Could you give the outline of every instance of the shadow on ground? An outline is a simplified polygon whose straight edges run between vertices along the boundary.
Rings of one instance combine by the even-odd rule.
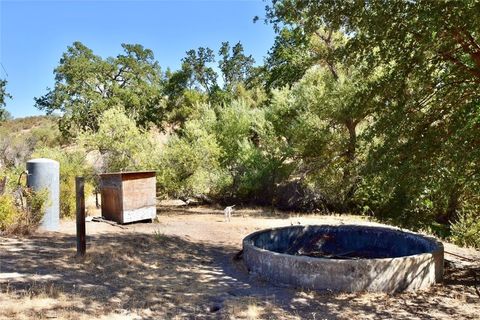
[[[150,235],[129,233],[125,234],[101,234],[88,237],[87,256],[83,259],[75,258],[75,237],[62,235],[39,235],[28,239],[0,238],[0,296],[9,297],[21,303],[27,303],[39,295],[55,299],[63,297],[64,303],[60,305],[53,302],[41,308],[18,312],[14,310],[0,310],[0,317],[18,318],[21,314],[33,318],[51,318],[52,313],[58,317],[75,318],[79,315],[91,318],[122,311],[132,312],[137,318],[148,319],[178,318],[197,319],[209,318],[218,319],[243,318],[282,319],[294,318],[310,319],[450,319],[454,317],[464,319],[476,319],[480,311],[480,299],[475,290],[477,269],[447,269],[445,282],[425,291],[392,295],[366,293],[348,294],[318,293],[273,286],[249,275],[242,262],[233,259],[238,249],[231,247],[191,241],[158,233]]]

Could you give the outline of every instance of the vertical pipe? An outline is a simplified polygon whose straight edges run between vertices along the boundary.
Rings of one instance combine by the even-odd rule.
[[[86,252],[86,239],[85,216],[85,206],[84,183],[84,177],[76,177],[75,181],[76,187],[76,220],[77,242],[77,256],[84,256]]]
[[[27,179],[27,185],[35,191],[41,191],[46,190],[48,193],[48,200],[44,215],[42,219],[40,227],[45,230],[50,231],[59,231],[59,211],[60,207],[59,202],[60,179],[59,174],[60,166],[59,162],[49,159],[41,158],[39,159],[32,159],[27,162],[26,167],[28,172]]]

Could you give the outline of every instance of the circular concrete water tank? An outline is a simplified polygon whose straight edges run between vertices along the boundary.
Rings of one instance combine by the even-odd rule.
[[[59,172],[60,166],[58,162],[50,159],[40,158],[27,161],[27,169],[28,173],[27,178],[27,185],[35,191],[48,190],[48,201],[44,216],[41,222],[40,228],[49,231],[58,231],[59,227]]]
[[[258,231],[246,237],[243,242],[243,256],[248,269],[253,273],[274,283],[306,289],[351,292],[363,291],[388,292],[423,289],[441,280],[443,275],[443,244],[434,238],[393,228],[372,226],[354,225],[315,225],[313,226],[294,226]]]

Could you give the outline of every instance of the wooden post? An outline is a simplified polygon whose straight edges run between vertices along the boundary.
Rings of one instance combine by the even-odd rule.
[[[75,181],[76,185],[76,220],[77,242],[77,256],[84,256],[86,252],[86,238],[85,215],[85,206],[84,183],[84,177],[76,177]]]

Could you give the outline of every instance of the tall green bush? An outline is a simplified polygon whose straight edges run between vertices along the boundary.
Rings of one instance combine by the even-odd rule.
[[[10,181],[15,181],[15,183],[7,183],[5,188],[0,196],[0,232],[23,235],[32,233],[38,226],[45,213],[45,208],[48,204],[48,194],[46,190],[34,191],[28,188],[17,185],[18,176],[15,171],[10,169],[1,173],[0,177],[6,177]]]
[[[168,143],[162,151],[158,169],[158,181],[161,191],[171,195],[184,196],[199,194],[214,194],[221,190],[223,185],[228,184],[228,178],[225,171],[220,164],[220,158],[223,152],[213,131],[216,121],[216,115],[212,108],[207,105],[202,105],[197,108],[202,110],[201,115],[197,118],[192,118],[186,122],[184,128],[178,136],[174,136]]]
[[[8,233],[25,235],[30,234],[36,230],[40,223],[45,213],[45,208],[49,205],[48,194],[47,190],[33,191],[29,189],[24,189],[22,195],[25,201],[24,206],[20,207],[14,221],[5,229]]]
[[[115,107],[104,112],[99,119],[99,127],[97,131],[85,131],[80,134],[77,141],[87,150],[96,150],[101,154],[103,162],[103,166],[100,170],[105,172],[153,169],[158,165],[159,147],[153,137],[149,132],[138,127],[133,119],[127,116],[123,108],[119,107]]]
[[[458,245],[475,247],[480,249],[480,199],[477,197],[469,197],[471,198],[462,200],[468,203],[458,212],[457,218],[453,222],[451,226],[451,240]]]

